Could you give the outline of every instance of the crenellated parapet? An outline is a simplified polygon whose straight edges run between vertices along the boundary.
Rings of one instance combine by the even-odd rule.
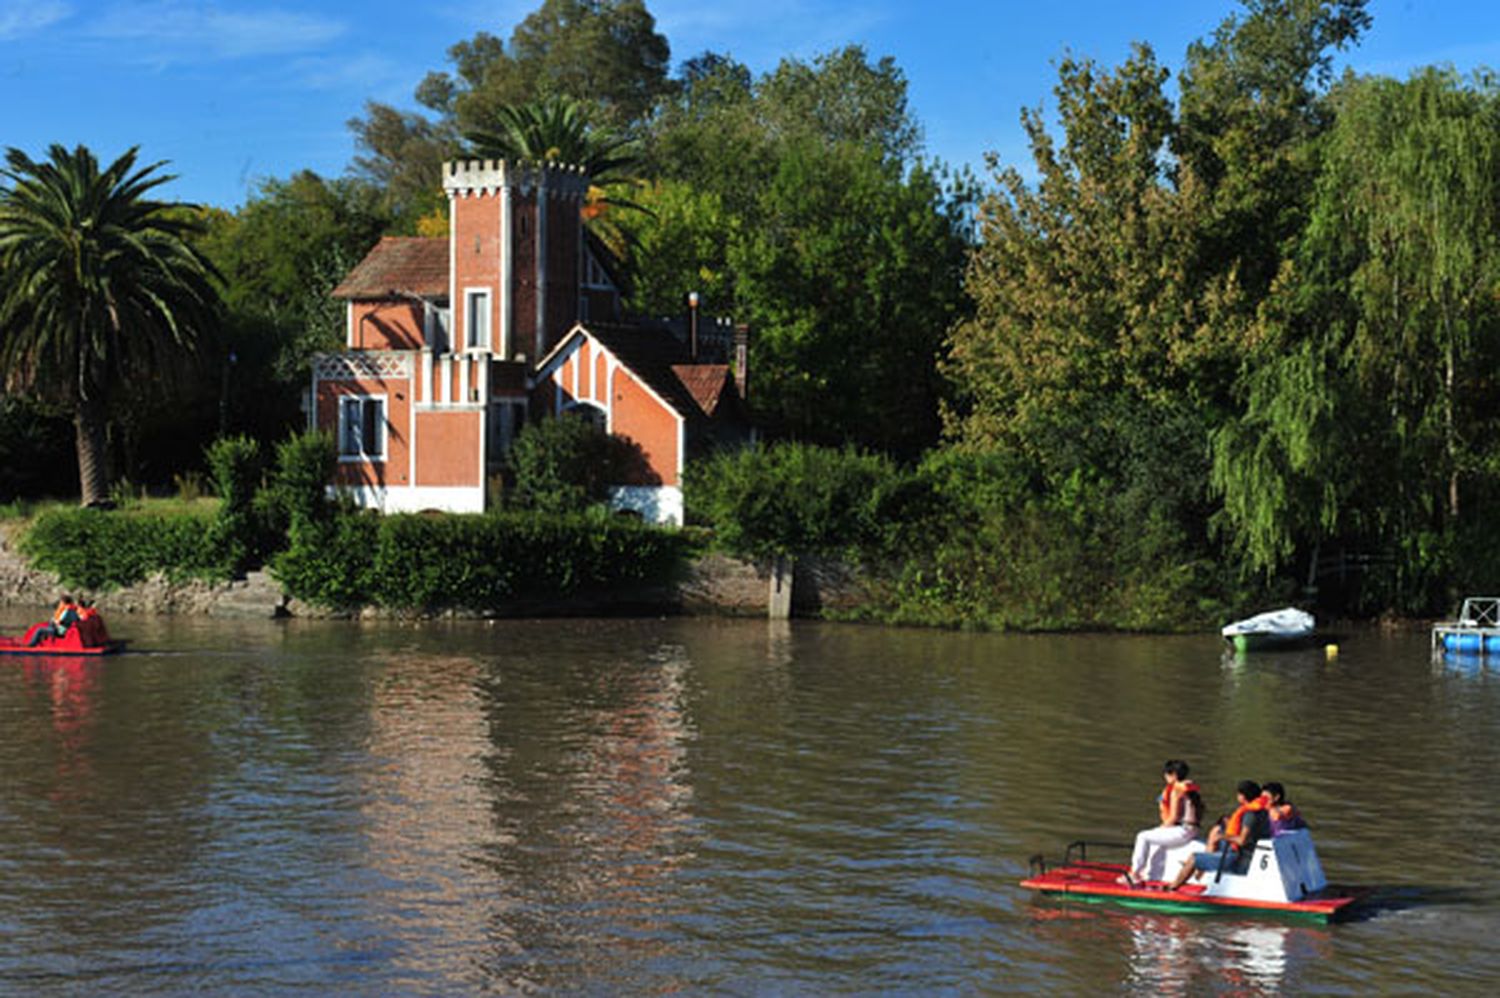
[[[443,188],[450,198],[495,194],[507,188],[528,195],[541,188],[552,197],[582,200],[588,193],[589,179],[583,167],[555,162],[535,163],[486,160],[445,161],[443,168]]]

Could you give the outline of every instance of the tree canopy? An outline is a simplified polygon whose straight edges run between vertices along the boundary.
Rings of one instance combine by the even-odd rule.
[[[215,270],[191,240],[201,226],[195,211],[147,197],[152,190],[171,179],[157,164],[137,168],[134,147],[103,168],[89,148],[52,145],[45,160],[35,161],[19,149],[7,149],[0,193],[0,363],[9,384],[33,392],[73,415],[83,504],[105,500],[109,465],[107,427],[112,395],[154,384],[179,366],[174,352],[189,350],[217,317],[219,302]]]

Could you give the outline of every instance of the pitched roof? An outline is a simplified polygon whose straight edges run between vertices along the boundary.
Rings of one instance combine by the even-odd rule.
[[[714,416],[729,376],[730,369],[728,364],[703,364],[677,364],[672,366],[672,371],[694,399],[704,414]]]
[[[691,419],[711,417],[720,403],[728,377],[728,365],[695,363],[687,347],[666,325],[609,323],[591,320],[577,325],[572,332],[561,340],[540,366],[546,367],[552,357],[562,354],[574,334],[587,333],[640,379],[678,414]]]
[[[447,297],[449,282],[449,240],[445,237],[387,237],[382,238],[332,292],[333,297],[353,299],[388,298],[401,293],[441,298]]]

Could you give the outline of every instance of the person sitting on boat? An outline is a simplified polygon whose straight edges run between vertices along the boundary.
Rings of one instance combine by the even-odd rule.
[[[1266,804],[1270,833],[1272,837],[1308,827],[1295,805],[1285,799],[1285,790],[1281,782],[1269,781],[1263,784],[1263,798]]]
[[[79,609],[71,594],[62,595],[51,619],[46,626],[38,627],[32,635],[27,646],[36,648],[46,637],[60,638],[64,636],[69,628],[79,621]]]
[[[108,644],[110,639],[104,620],[91,600],[83,599],[79,603],[77,628],[84,645],[92,647]]]
[[[1190,842],[1197,836],[1202,812],[1202,803],[1198,785],[1188,780],[1190,768],[1186,761],[1168,759],[1163,768],[1164,789],[1157,799],[1160,823],[1156,826],[1137,833],[1130,869],[1117,880],[1123,885],[1138,886],[1148,878],[1148,871],[1157,855],[1165,851]]]
[[[1208,850],[1193,855],[1187,859],[1168,890],[1178,890],[1191,878],[1209,872],[1232,870],[1239,862],[1242,856],[1248,855],[1258,841],[1269,835],[1269,820],[1262,788],[1255,781],[1243,780],[1237,786],[1237,809],[1213,829],[1208,840]]]

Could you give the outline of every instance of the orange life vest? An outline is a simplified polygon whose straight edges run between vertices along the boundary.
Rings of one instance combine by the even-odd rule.
[[[1249,803],[1239,806],[1226,822],[1225,829],[1226,836],[1238,836],[1243,828],[1244,817],[1247,813],[1265,810],[1266,806],[1266,798],[1262,795]]]

